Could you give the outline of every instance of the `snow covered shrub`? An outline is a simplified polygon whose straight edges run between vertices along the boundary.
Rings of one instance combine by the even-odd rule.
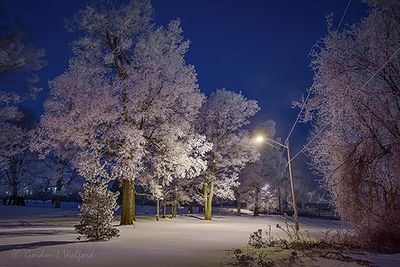
[[[113,216],[114,211],[117,209],[117,204],[116,199],[119,193],[113,193],[107,189],[107,184],[103,182],[94,183],[88,182],[83,185],[83,190],[80,194],[83,202],[80,208],[82,218],[79,224],[75,226],[76,230],[82,235],[77,238],[79,239],[83,236],[88,239],[94,241],[103,240],[107,240],[113,237],[117,237],[119,230],[112,226]]]
[[[256,248],[260,248],[264,246],[264,242],[262,236],[262,229],[258,229],[258,230],[252,233],[249,238],[248,245],[248,246]]]
[[[235,250],[232,255],[228,258],[227,264],[235,266],[295,266],[304,265],[304,259],[311,258],[325,258],[344,262],[355,263],[364,266],[371,266],[371,262],[351,256],[351,251],[360,248],[349,239],[354,239],[354,233],[349,231],[338,231],[332,235],[329,231],[324,233],[324,238],[319,238],[311,237],[308,231],[296,231],[295,226],[286,220],[283,225],[277,224],[276,228],[280,230],[284,235],[284,237],[275,234],[273,235],[271,229],[271,225],[269,225],[264,238],[262,229],[259,229],[251,234],[248,243],[248,248],[245,250]]]
[[[332,196],[340,216],[354,225],[360,245],[370,249],[400,251],[400,145],[400,96],[399,92],[400,76],[400,13],[399,2],[395,0],[384,1],[370,0],[371,7],[370,14],[359,23],[351,26],[340,32],[330,26],[328,35],[316,47],[313,52],[314,83],[311,89],[309,100],[299,104],[306,109],[304,119],[314,121],[314,129],[308,148],[313,167],[320,172]]]
[[[269,267],[276,266],[275,262],[274,261],[267,258],[267,254],[263,252],[259,253],[252,251],[247,250],[235,249],[232,253],[231,257],[228,257],[225,261],[226,265],[231,266],[237,266],[242,267],[246,266]]]

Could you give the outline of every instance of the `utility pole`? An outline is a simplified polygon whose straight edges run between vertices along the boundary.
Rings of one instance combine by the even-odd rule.
[[[299,226],[298,213],[296,197],[295,190],[294,178],[292,173],[291,158],[290,153],[289,140],[287,139],[285,143],[286,145],[287,154],[288,160],[288,167],[289,175],[291,186],[292,200],[292,204],[294,212],[294,215],[293,215],[295,223],[295,228],[297,232],[299,230]]]
[[[289,138],[286,139],[285,144],[280,143],[272,139],[264,137],[260,135],[256,137],[255,142],[259,143],[263,143],[265,139],[266,140],[268,144],[274,147],[276,147],[273,145],[276,145],[282,147],[287,150],[287,159],[288,163],[287,164],[289,172],[289,176],[290,180],[292,197],[292,204],[294,212],[293,216],[295,223],[295,228],[297,232],[299,229],[299,224],[298,213],[295,189],[294,179],[292,171],[291,159],[289,143]],[[279,190],[280,192],[280,187]]]

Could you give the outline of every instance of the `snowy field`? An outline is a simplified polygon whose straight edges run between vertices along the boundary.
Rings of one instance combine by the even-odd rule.
[[[175,219],[163,219],[157,222],[152,216],[145,215],[139,216],[135,226],[117,226],[120,230],[120,237],[104,242],[88,242],[81,240],[77,240],[73,225],[78,222],[76,205],[71,204],[57,210],[46,205],[42,207],[37,206],[19,207],[0,206],[0,266],[97,266],[221,266],[222,259],[229,249],[246,247],[249,235],[254,231],[261,228],[266,229],[270,224],[274,234],[282,234],[273,226],[284,221],[277,216],[262,216],[257,218],[247,215],[239,217],[229,215],[230,210],[216,210],[221,215],[216,215],[213,221],[204,221],[198,216],[179,216]],[[306,229],[313,235],[318,235],[329,229],[337,229],[343,227],[339,221],[311,219],[302,219],[301,228]],[[361,255],[362,258],[367,258],[380,266],[399,266],[400,255]],[[357,266],[324,260],[309,261],[305,266]],[[141,209],[142,213],[146,213],[153,208],[147,206],[147,209]]]

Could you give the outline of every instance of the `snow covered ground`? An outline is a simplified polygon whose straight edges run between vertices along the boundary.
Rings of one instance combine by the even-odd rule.
[[[273,226],[284,221],[277,216],[262,216],[257,218],[245,215],[240,217],[229,215],[229,210],[217,211],[220,215],[216,215],[213,221],[204,221],[194,216],[180,216],[175,219],[164,219],[158,222],[151,216],[140,216],[135,226],[117,226],[120,230],[120,237],[105,242],[88,242],[76,239],[77,235],[72,226],[78,222],[76,205],[63,205],[67,208],[59,209],[31,205],[27,207],[18,207],[0,206],[0,266],[106,266],[220,266],[221,260],[229,249],[246,247],[249,235],[259,228],[265,229],[271,224],[273,233],[282,234]],[[338,221],[311,219],[302,219],[301,228],[309,230],[313,234],[320,234],[328,229],[336,229],[344,226]],[[396,255],[372,255],[364,256],[381,266],[400,266],[400,255]],[[321,266],[356,266],[332,261],[316,261],[306,265]],[[141,212],[147,213],[152,207],[144,207]]]

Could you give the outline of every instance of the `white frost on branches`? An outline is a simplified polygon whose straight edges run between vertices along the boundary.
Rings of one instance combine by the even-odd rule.
[[[212,150],[207,154],[207,170],[199,177],[198,186],[202,188],[202,197],[205,202],[206,214],[206,219],[211,219],[212,214],[211,210],[212,201],[214,194],[222,198],[233,198],[233,193],[232,188],[237,186],[238,173],[245,165],[258,159],[259,154],[248,133],[241,128],[249,123],[249,118],[253,116],[259,109],[255,100],[248,100],[241,94],[223,89],[215,92],[210,95],[202,107],[196,122],[196,128],[199,133],[206,136],[206,140],[213,144]]]
[[[202,105],[204,98],[198,87],[195,70],[192,65],[187,64],[184,58],[190,43],[182,37],[182,29],[178,20],[170,22],[167,27],[155,27],[152,23],[152,9],[148,1],[133,1],[117,6],[102,1],[98,4],[90,5],[80,11],[70,23],[70,28],[83,34],[74,44],[74,56],[70,61],[69,69],[50,83],[52,96],[45,103],[46,112],[41,121],[40,138],[37,149],[47,153],[62,154],[65,147],[74,148],[76,156],[73,162],[83,176],[89,179],[99,177],[134,181],[139,178],[145,180],[156,172],[156,181],[147,181],[151,188],[159,188],[159,177],[163,178],[165,185],[173,179],[180,179],[195,176],[205,169],[205,164],[202,158],[211,145],[203,137],[192,132],[192,121]]]
[[[308,150],[312,160],[312,164],[323,176],[342,218],[354,222],[362,241],[370,246],[382,248],[398,243],[399,239],[387,231],[399,231],[400,221],[399,209],[400,177],[398,156],[400,152],[400,74],[400,19],[400,11],[398,1],[370,1],[373,6],[368,16],[359,23],[351,26],[341,33],[330,29],[328,34],[313,52],[314,83],[311,89],[311,97],[307,103],[303,103],[306,109],[305,120],[314,120],[315,124],[313,134],[309,137],[313,140]]]

